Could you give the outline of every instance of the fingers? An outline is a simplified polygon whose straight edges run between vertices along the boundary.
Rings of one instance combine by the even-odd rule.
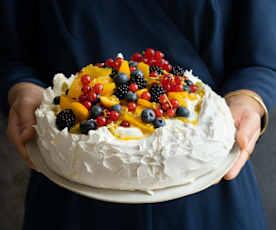
[[[256,141],[258,140],[260,132],[258,129],[253,135],[247,145],[245,149],[241,151],[239,157],[234,164],[234,165],[228,172],[224,177],[224,179],[229,180],[231,180],[235,178],[240,172],[242,168],[245,164],[250,156],[255,147]]]
[[[34,165],[29,158],[25,148],[25,143],[20,132],[20,121],[18,116],[13,108],[11,108],[9,116],[9,120],[7,130],[7,135],[8,137],[14,145],[16,149],[21,155],[31,168],[36,170],[37,171],[38,171],[35,167]],[[24,129],[23,132],[24,134]]]

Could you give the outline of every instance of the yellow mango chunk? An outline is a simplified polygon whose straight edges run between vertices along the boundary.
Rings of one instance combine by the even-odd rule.
[[[93,79],[92,81],[92,85],[98,84],[102,84],[102,85],[110,83],[114,82],[113,81],[113,79],[109,76],[100,76],[98,77]]]
[[[146,89],[141,89],[137,91],[136,92],[136,93],[138,97],[139,98],[140,98],[143,92],[148,92],[148,89],[144,88]]]
[[[72,98],[66,95],[61,95],[60,98],[60,106],[61,110],[68,109],[72,108],[71,107],[71,105],[74,101]]]
[[[81,90],[83,86],[81,80],[81,76],[80,78],[79,76],[75,78],[69,90],[68,95],[69,97],[73,98],[78,99],[81,94],[82,96],[82,90]]]
[[[108,84],[104,84],[103,87],[102,95],[105,96],[111,96],[113,94],[116,87],[115,83],[106,83]]]
[[[148,80],[150,72],[150,68],[149,65],[148,65],[143,62],[139,62],[138,67],[137,65],[137,69],[142,71],[146,80]]]
[[[116,104],[120,104],[120,100],[114,95],[109,97],[105,96],[101,96],[100,99],[101,103],[105,106],[107,107],[111,107]]]
[[[153,103],[150,102],[144,99],[138,99],[137,102],[138,105],[141,105],[147,108],[154,109],[154,107]]]
[[[145,124],[140,118],[137,118],[132,115],[129,113],[124,113],[126,114],[122,114],[122,119],[127,121],[132,125],[138,128],[144,133],[150,134],[154,133],[155,129],[154,129],[153,125],[149,124]]]
[[[192,101],[197,99],[198,98],[197,94],[192,93],[188,95],[188,99]]]
[[[144,109],[147,109],[143,106],[139,105],[136,107],[135,114],[137,117],[141,117],[141,115]]]
[[[128,74],[126,75],[130,76],[130,70],[128,61],[124,60],[123,60],[120,67],[118,72],[122,72]]]
[[[92,79],[99,77],[106,77],[110,75],[112,71],[112,69],[108,68],[102,68],[95,66],[91,65],[87,65],[89,66],[84,67],[80,72],[78,76],[82,76],[87,75],[91,76]]]
[[[78,102],[74,102],[71,104],[71,108],[73,112],[76,117],[77,120],[81,122],[82,121],[87,120],[89,117],[89,112],[87,108],[85,106]]]
[[[181,106],[187,107],[187,98],[189,94],[189,93],[185,91],[186,92],[169,92],[168,94],[168,98],[169,100],[174,99],[178,100]]]
[[[69,132],[73,134],[80,134],[80,123],[76,123],[70,130]]]

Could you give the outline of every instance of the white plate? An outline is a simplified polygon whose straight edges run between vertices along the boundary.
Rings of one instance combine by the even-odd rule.
[[[217,181],[225,175],[227,171],[231,168],[233,164],[239,155],[239,149],[237,145],[234,146],[231,152],[228,156],[223,165],[219,168],[210,173],[196,179],[194,182],[180,186],[172,187],[160,190],[156,190],[153,194],[149,194],[145,192],[139,191],[126,191],[106,189],[102,189],[91,187],[73,182],[55,173],[55,172],[48,168],[43,158],[40,153],[38,146],[35,140],[31,140],[26,146],[29,156],[31,160],[34,164],[41,172],[43,174],[55,183],[67,189],[87,197],[104,201],[119,203],[153,203],[166,201],[178,198],[198,192],[203,190],[213,185]]]

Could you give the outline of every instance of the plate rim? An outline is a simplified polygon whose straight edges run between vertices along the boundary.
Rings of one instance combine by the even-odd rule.
[[[175,186],[153,191],[153,194],[143,191],[134,190],[134,191],[119,190],[113,189],[98,188],[82,184],[72,181],[60,175],[48,167],[40,151],[36,139],[38,138],[34,138],[26,144],[26,149],[30,159],[38,170],[45,176],[50,180],[56,184],[64,188],[83,196],[90,198],[107,202],[119,203],[132,204],[155,203],[159,202],[163,202],[176,199],[202,191],[213,185],[226,174],[227,171],[231,168],[238,157],[240,153],[239,146],[235,143],[231,151],[228,155],[224,163],[221,167],[216,169],[209,173],[198,178],[194,181],[183,185]],[[211,177],[214,173],[214,175],[220,171],[219,175],[214,178],[207,183],[197,187],[192,191],[188,192],[184,192],[187,186],[193,186],[193,184],[201,180],[207,176]],[[131,197],[140,198],[137,200],[131,198]],[[36,152],[32,150],[36,148]],[[162,197],[164,198],[157,198]]]

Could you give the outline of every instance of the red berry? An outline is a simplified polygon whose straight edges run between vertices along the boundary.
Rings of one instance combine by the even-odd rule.
[[[141,94],[141,98],[145,100],[150,100],[151,98],[151,94],[148,92],[146,91]]]
[[[129,91],[136,92],[139,88],[137,84],[135,83],[133,83],[129,85]]]
[[[159,59],[158,61],[157,59],[156,65],[162,68],[164,67],[164,59]]]
[[[163,88],[166,92],[170,92],[171,90],[171,84],[165,84],[164,86],[163,84]]]
[[[177,85],[180,85],[182,82],[182,77],[180,76],[176,76],[175,75],[174,80]]]
[[[130,127],[130,123],[128,121],[124,120],[123,120],[120,125],[120,126],[125,127]]]
[[[128,102],[128,111],[135,111],[136,109],[136,104],[134,102],[130,102],[129,104]]]
[[[176,99],[172,99],[170,102],[173,108],[176,109],[180,106],[180,104],[178,100]]]
[[[116,69],[118,69],[120,66],[121,65],[120,62],[116,61],[115,60],[112,67]]]
[[[164,53],[160,52],[162,51],[157,50],[156,52],[155,50],[155,56],[154,54],[155,59],[159,60],[163,58],[164,57]]]
[[[134,71],[136,68],[135,66],[130,66],[129,69],[130,67],[130,72]]]
[[[85,101],[82,103],[89,111],[91,109],[92,105],[90,101]]]
[[[156,118],[161,117],[162,117],[164,112],[163,111],[162,109],[158,109],[154,110]]]
[[[110,58],[106,60],[105,65],[111,67],[113,67],[114,61],[114,60]]]
[[[181,85],[176,84],[178,85],[174,84],[173,87],[173,89],[172,90],[176,92],[182,92],[184,90],[183,85],[179,84]]]
[[[95,66],[100,67],[104,67],[105,63],[96,63]]]
[[[155,78],[157,78],[159,76],[157,72],[153,71],[155,72],[151,72],[150,74],[150,77]]]
[[[191,92],[196,92],[197,91],[197,87],[194,85],[190,85]]]
[[[104,109],[103,113],[106,118],[110,117],[110,111],[108,109]]]
[[[170,106],[168,102],[167,102],[163,104],[162,107],[165,111],[169,110],[170,108]]]
[[[144,63],[148,64],[149,60],[148,58],[144,57],[143,60]]]
[[[138,62],[142,62],[143,60],[143,56],[139,53],[134,53],[131,58],[132,61]]]
[[[110,119],[110,120],[115,121],[117,121],[119,117],[119,113],[116,111],[114,110],[110,112],[110,117],[109,115]]]
[[[103,85],[98,83],[94,85],[93,90],[96,94],[101,94],[101,93],[103,90]]]
[[[88,100],[88,97],[85,95],[81,95],[79,98],[79,102],[82,103],[87,100]]]
[[[173,109],[168,109],[166,113],[167,116],[170,117],[174,117],[175,115],[175,110]]]
[[[100,127],[107,125],[106,124],[106,118],[103,116],[99,116],[98,118],[97,116],[96,122],[99,128]]]
[[[89,101],[91,101],[92,102],[97,100],[97,94],[94,92],[89,92],[87,96]]]
[[[85,85],[82,87],[82,91],[84,94],[88,94],[89,93],[91,89],[89,85]]]
[[[154,49],[150,48],[148,48],[145,52],[144,57],[148,57],[146,58],[151,59],[154,57],[155,53]]]
[[[106,121],[106,125],[108,125],[112,123],[113,121],[111,119],[107,119]]]
[[[152,66],[155,65],[156,65],[156,59],[150,59],[148,63],[148,65]]]
[[[91,81],[91,77],[89,75],[85,75],[81,77],[82,84],[84,85],[88,85]]]
[[[183,80],[188,80],[188,78],[189,77],[185,76],[184,75]]]
[[[171,72],[172,68],[173,67],[169,64],[164,64],[163,69],[168,72]]]
[[[167,98],[166,94],[164,94],[160,96],[159,99],[160,104],[164,104],[167,103]]]
[[[120,66],[121,64],[123,59],[121,57],[117,57],[115,60],[115,62],[118,62]]]

